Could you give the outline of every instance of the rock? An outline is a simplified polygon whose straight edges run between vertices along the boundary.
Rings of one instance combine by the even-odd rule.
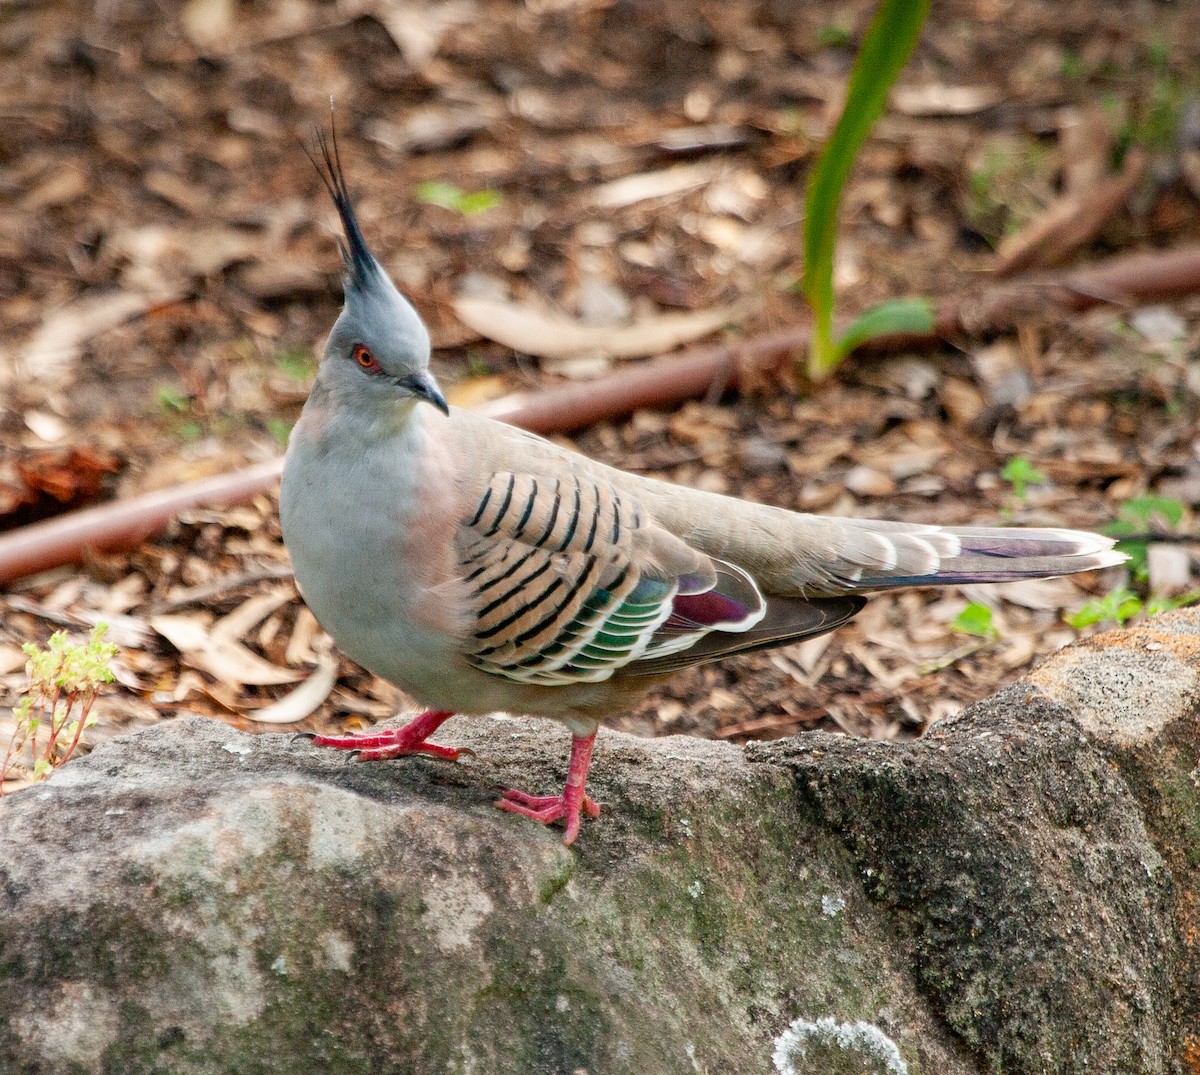
[[[600,746],[594,791],[608,806],[603,821],[589,825],[577,851],[561,847],[559,834],[492,808],[498,782],[548,788],[561,779],[566,733],[541,721],[454,720],[443,739],[477,750],[479,762],[455,766],[415,758],[368,766],[283,735],[248,736],[212,720],[185,717],[101,746],[39,787],[0,801],[0,1072],[311,1072],[665,1073],[700,1070],[758,1074],[769,1070],[774,1038],[797,1016],[838,1011],[877,1023],[906,1053],[945,1073],[967,1072],[888,939],[888,922],[869,905],[836,838],[802,820],[785,768],[750,764],[735,746],[682,738],[646,742],[614,733]]]
[[[491,807],[498,784],[548,789],[563,777],[567,735],[546,722],[454,719],[439,738],[477,753],[457,766],[420,758],[360,765],[286,735],[248,735],[204,718],[176,719],[102,746],[33,789],[0,799],[0,1071],[27,1073],[516,1073],[542,1075],[700,1072],[814,1075],[844,1070],[918,1073],[1175,1072],[1200,1053],[1195,922],[1200,814],[1195,776],[1200,614],[1176,613],[1063,650],[1031,677],[910,743],[861,742],[822,733],[745,748],[681,737],[649,741],[602,733],[591,789],[607,809],[568,850],[555,833]]]

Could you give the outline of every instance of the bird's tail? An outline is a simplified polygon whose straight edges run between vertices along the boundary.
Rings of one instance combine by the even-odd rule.
[[[904,586],[994,583],[1067,575],[1119,565],[1128,558],[1113,548],[1113,539],[1085,532],[1063,529],[1033,528],[946,527],[882,521],[841,519],[835,522],[846,529],[842,540],[835,543],[837,554],[825,564],[831,589],[837,592],[870,592]],[[816,589],[821,589],[821,580],[813,579]]]

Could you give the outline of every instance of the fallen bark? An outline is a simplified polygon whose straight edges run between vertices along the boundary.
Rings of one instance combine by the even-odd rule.
[[[747,340],[691,349],[678,356],[662,358],[591,381],[553,387],[536,394],[509,396],[480,408],[486,415],[541,434],[570,431],[643,408],[666,407],[687,399],[770,380],[806,346],[810,327],[803,323]],[[1170,251],[1140,253],[1069,271],[1035,275],[943,301],[937,308],[931,332],[879,336],[859,350],[875,352],[927,346],[971,335],[1002,331],[1051,311],[1077,311],[1104,304],[1124,306],[1155,302],[1200,292],[1200,245]],[[227,474],[74,513],[0,535],[0,585],[65,563],[82,561],[88,554],[128,548],[161,532],[179,512],[198,505],[231,505],[248,501],[271,486],[281,472],[281,458]]]

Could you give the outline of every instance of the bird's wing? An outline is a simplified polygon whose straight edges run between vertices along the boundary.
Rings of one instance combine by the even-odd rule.
[[[707,636],[729,637],[731,649],[766,616],[768,603],[749,574],[737,567],[714,560],[656,525],[635,498],[589,473],[560,467],[554,476],[503,471],[494,474],[459,529],[456,544],[461,579],[474,620],[464,656],[479,669],[521,682],[552,685],[604,680],[620,670],[636,674],[641,666],[672,658],[672,667],[694,663],[687,655]],[[695,661],[716,659],[711,644],[696,653]]]
[[[1019,528],[961,527],[809,515],[664,482],[607,467],[533,435],[456,409],[453,418],[457,435],[498,469],[515,469],[515,460],[525,460],[547,473],[583,473],[612,487],[621,497],[634,499],[659,527],[696,552],[734,566],[749,577],[768,600],[784,597],[813,601],[907,586],[994,582],[1072,574],[1120,564],[1126,557],[1113,549],[1113,540],[1090,533],[1056,528]]]

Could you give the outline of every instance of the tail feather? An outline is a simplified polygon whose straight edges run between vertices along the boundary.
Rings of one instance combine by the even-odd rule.
[[[847,530],[845,544],[840,544],[835,562],[828,565],[827,585],[839,592],[862,593],[904,586],[994,583],[1066,575],[1120,565],[1128,558],[1113,549],[1114,540],[1087,532],[1046,528],[941,527],[869,521],[838,520]]]

